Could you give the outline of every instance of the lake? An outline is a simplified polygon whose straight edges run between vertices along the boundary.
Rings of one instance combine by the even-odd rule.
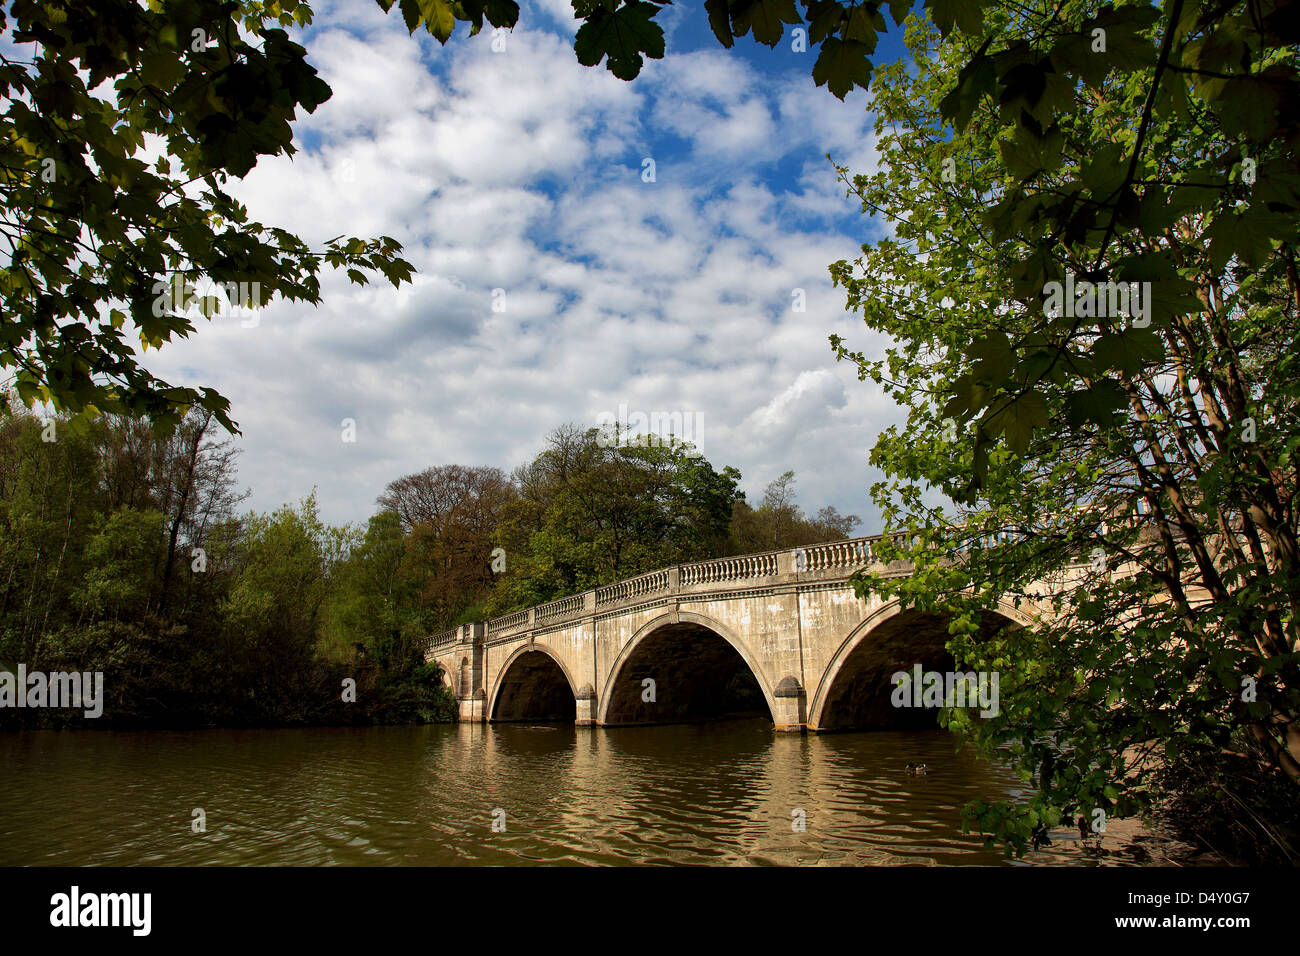
[[[798,736],[774,733],[769,720],[737,720],[693,725],[591,729],[565,725],[469,724],[432,726],[167,732],[53,731],[0,735],[0,865],[509,865],[528,864],[705,865],[1006,865],[1003,855],[960,833],[960,809],[970,799],[1020,796],[1022,785],[1013,774],[967,750],[955,752],[954,738],[942,730]],[[1166,861],[1187,849],[1133,821],[1111,821],[1101,842],[1060,827],[1051,846],[1015,862],[1057,865],[1130,865]],[[194,810],[202,809],[207,832],[193,831]],[[925,776],[907,774],[908,762],[927,764]]]

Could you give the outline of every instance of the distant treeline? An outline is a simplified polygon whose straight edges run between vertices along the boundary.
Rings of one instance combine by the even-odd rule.
[[[793,472],[772,481],[757,508],[745,502],[736,468],[715,468],[681,444],[623,445],[594,429],[565,426],[550,434],[540,455],[508,476],[498,468],[444,465],[396,479],[387,486],[366,526],[331,527],[319,520],[315,495],[267,514],[241,513],[234,445],[208,414],[193,410],[172,433],[155,433],[145,421],[113,416],[76,420],[39,418],[12,402],[0,415],[0,670],[104,672],[103,718],[88,721],[79,710],[0,707],[0,728],[74,726],[218,726],[440,721],[451,719],[455,708],[434,664],[425,664],[420,648],[425,636],[463,622],[495,616],[674,563],[845,538],[859,521],[827,507],[808,518],[793,501]]]

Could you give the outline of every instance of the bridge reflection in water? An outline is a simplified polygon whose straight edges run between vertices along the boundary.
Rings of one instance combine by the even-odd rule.
[[[0,735],[0,763],[8,772],[0,796],[0,865],[412,864],[717,864],[721,865],[1006,864],[1002,855],[960,831],[960,809],[967,801],[1018,794],[1014,775],[966,750],[955,752],[951,735],[938,730],[796,736],[774,734],[767,720],[739,720],[615,730],[507,723],[450,726],[87,733],[46,732]],[[1062,827],[1051,845],[1021,862],[1089,865],[1161,860],[1172,845],[1153,839],[1131,821],[1114,820],[1098,849]],[[196,805],[206,809],[208,832],[192,833],[189,814]],[[919,778],[905,773],[907,762],[926,762],[931,772]]]

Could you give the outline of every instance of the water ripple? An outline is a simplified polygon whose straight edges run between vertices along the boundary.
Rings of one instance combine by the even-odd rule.
[[[1023,786],[1014,776],[965,751],[954,754],[952,738],[940,732],[777,737],[765,723],[743,721],[702,726],[581,730],[570,727],[474,726],[196,732],[192,733],[34,732],[0,737],[0,865],[601,865],[1000,865],[1008,861],[960,831],[960,808],[970,799],[1006,796]],[[1149,851],[1160,846],[1135,823],[1116,821],[1100,854],[1068,830],[1025,862],[1082,865],[1127,864],[1126,848],[1138,840]],[[925,762],[932,772],[919,778],[904,773],[907,762]],[[193,833],[194,809],[205,812],[207,832]]]

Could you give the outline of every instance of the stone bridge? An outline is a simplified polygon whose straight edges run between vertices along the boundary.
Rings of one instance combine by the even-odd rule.
[[[710,560],[666,568],[482,623],[469,624],[429,637],[425,654],[442,666],[444,678],[458,698],[461,721],[575,721],[580,727],[681,722],[740,716],[768,715],[778,731],[795,732],[875,727],[934,726],[934,712],[890,707],[891,674],[921,664],[925,670],[951,670],[946,621],[873,596],[859,598],[847,579],[862,567],[897,576],[911,573],[907,562],[880,563],[875,554],[880,535],[779,551]],[[1042,610],[1026,599],[1018,607],[1004,604],[985,626],[1026,625]]]

